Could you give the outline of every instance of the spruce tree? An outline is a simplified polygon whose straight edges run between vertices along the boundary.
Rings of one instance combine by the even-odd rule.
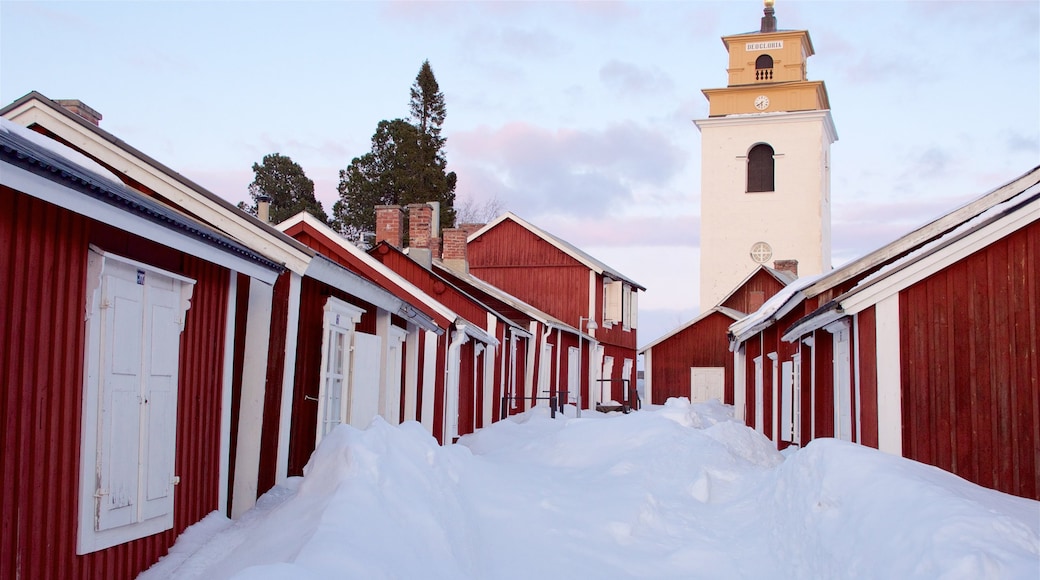
[[[313,181],[306,176],[302,167],[289,158],[278,153],[273,153],[265,156],[260,164],[253,163],[254,180],[248,187],[249,193],[253,201],[253,206],[238,205],[256,216],[258,198],[265,196],[270,198],[270,219],[272,223],[278,223],[302,211],[307,211],[324,223],[328,223],[328,217],[321,205],[315,198]]]
[[[414,203],[440,202],[441,228],[453,227],[455,219],[454,204],[457,178],[454,172],[448,172],[443,148],[446,141],[441,135],[441,128],[446,116],[445,101],[429,63],[425,60],[410,91],[410,122],[403,119],[380,122],[372,139],[371,152],[353,159],[348,167],[340,172],[339,193],[341,198],[333,207],[333,227],[355,242],[360,242],[364,233],[374,231],[374,206],[379,205],[406,205]]]

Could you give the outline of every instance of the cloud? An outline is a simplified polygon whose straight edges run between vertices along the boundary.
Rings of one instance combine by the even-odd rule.
[[[600,69],[599,75],[602,82],[610,89],[626,95],[636,95],[653,94],[671,91],[675,86],[671,78],[659,70],[640,67],[631,63],[612,60]]]
[[[631,123],[613,125],[603,130],[547,129],[520,122],[513,122],[497,129],[481,128],[449,135],[449,159],[464,159],[451,167],[459,174],[459,195],[477,197],[500,197],[509,208],[533,217],[557,213],[572,214],[606,215],[616,208],[632,202],[634,188],[663,187],[682,168],[685,158],[682,150],[661,134]]]
[[[643,216],[607,216],[597,217],[589,215],[573,216],[554,215],[541,217],[535,225],[579,247],[680,247],[688,249],[698,247],[700,238],[700,217],[695,215]],[[525,215],[517,211],[519,216],[526,219]]]

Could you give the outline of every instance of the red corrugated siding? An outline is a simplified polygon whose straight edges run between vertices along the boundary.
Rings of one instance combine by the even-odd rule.
[[[224,337],[226,328],[228,287],[230,272],[226,269],[189,256],[185,256],[183,274],[197,280],[181,343],[181,356],[178,404],[178,424],[176,470],[182,481],[177,488],[178,493],[175,514],[175,532],[179,533],[219,507],[220,448],[224,349]]]
[[[876,448],[878,447],[877,367],[876,344],[876,313],[873,306],[857,314],[858,337],[856,337],[858,348],[855,366],[858,370],[860,409],[858,417],[861,427],[861,444]]]
[[[51,205],[29,199],[6,188],[0,191],[0,311],[0,400],[2,467],[0,506],[0,577],[23,578],[34,576],[70,577],[83,574],[75,554],[76,509],[77,499],[83,340],[83,303],[75,289],[84,288],[89,222]]]
[[[322,292],[323,284],[308,277],[302,280],[299,328],[297,348],[288,472],[289,476],[298,476],[303,474],[303,469],[315,448],[317,424],[317,400],[319,395],[323,331],[323,309],[328,296]]]
[[[7,578],[131,578],[163,556],[183,529],[217,507],[219,473],[219,419],[222,358],[227,286],[227,271],[165,250],[156,256],[162,267],[198,280],[181,342],[182,353],[178,399],[178,434],[176,463],[182,483],[176,487],[174,529],[84,556],[75,556],[84,337],[84,295],[88,243],[150,264],[154,243],[115,230],[4,188],[0,200],[0,325],[0,378],[6,387],[0,393],[0,415],[3,419],[3,493],[0,497],[0,576]]]
[[[984,486],[1040,500],[1040,401],[1038,331],[1040,316],[1040,285],[1035,277],[1040,263],[1040,221],[1029,225],[900,293],[904,456],[937,466]]]
[[[279,435],[281,402],[285,361],[289,294],[291,273],[286,271],[277,278],[273,291],[271,322],[263,418],[259,464],[257,497],[271,489],[275,484],[277,472],[277,451]]]
[[[461,346],[461,360],[459,377],[458,411],[458,436],[474,432],[474,418],[473,407],[476,402],[476,389],[478,378],[474,376],[474,362],[475,358],[474,347],[474,341],[470,340]]]
[[[815,404],[816,414],[814,418],[813,438],[828,437],[834,437],[833,350],[833,335],[825,330],[815,330],[813,346],[815,367]]]
[[[432,423],[434,436],[441,445],[453,442],[444,440],[445,389],[446,355],[451,335],[455,331],[450,330],[437,337],[437,354],[434,393],[433,418]]]

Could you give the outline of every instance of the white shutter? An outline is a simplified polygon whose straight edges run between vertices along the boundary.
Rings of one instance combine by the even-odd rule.
[[[175,292],[173,281],[155,276],[147,276],[148,309],[150,314],[145,321],[145,335],[151,338],[145,345],[145,361],[144,406],[146,431],[144,443],[148,460],[144,462],[145,490],[142,508],[142,519],[148,519],[172,512],[176,424],[176,390],[178,374],[179,337],[181,328],[178,309],[179,292]]]
[[[790,361],[786,361],[781,364],[781,423],[779,436],[782,441],[793,441],[793,436],[794,380],[794,364]]]
[[[403,385],[402,365],[404,357],[404,346],[407,336],[407,332],[397,326],[391,326],[388,333],[387,372],[385,400],[385,406],[382,416],[391,424],[399,424],[401,420],[401,396]]]
[[[604,316],[604,323],[620,322],[622,320],[623,286],[622,282],[618,281],[613,281],[604,284],[604,303],[605,307]]]
[[[567,402],[571,404],[576,404],[578,391],[580,388],[580,375],[581,371],[580,352],[578,348],[574,347],[568,347],[568,367]]]
[[[538,387],[539,391],[536,396],[549,396],[550,384],[551,363],[553,354],[553,345],[545,342],[542,346],[542,351],[539,363],[539,368]]]
[[[125,279],[130,275],[124,266],[106,272],[103,280],[102,307],[102,363],[100,383],[101,411],[101,448],[98,455],[96,502],[97,512],[96,530],[105,530],[138,522],[139,468],[141,433],[141,349],[144,289],[133,281]]]
[[[623,330],[630,330],[632,327],[632,299],[633,295],[632,288],[626,284],[622,284],[621,316],[623,323]]]
[[[380,367],[382,344],[381,337],[369,334],[355,332],[352,361],[350,394],[351,406],[349,417],[350,424],[359,428],[366,428],[379,411]]]
[[[613,366],[614,358],[611,356],[605,356],[603,360],[602,373],[600,384],[600,401],[604,403],[617,402],[613,400],[612,393],[612,384],[611,380],[613,377]]]
[[[633,290],[630,294],[630,298],[631,320],[630,327],[635,330],[638,326],[638,292]]]
[[[835,418],[836,424],[835,437],[847,441],[852,441],[851,428],[851,383],[849,330],[845,328],[833,333],[834,359]]]
[[[760,433],[764,433],[764,386],[763,361],[761,356],[754,358],[755,372],[755,420],[754,429]]]

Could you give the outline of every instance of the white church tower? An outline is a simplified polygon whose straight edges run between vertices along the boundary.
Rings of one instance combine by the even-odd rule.
[[[771,267],[776,260],[796,260],[799,276],[818,274],[831,269],[830,145],[837,140],[824,82],[807,80],[806,60],[815,53],[807,30],[777,30],[772,0],[766,0],[760,31],[722,37],[729,54],[728,87],[703,90],[709,102],[709,118],[694,121],[702,134],[700,308],[702,312],[716,305],[761,263]]]

